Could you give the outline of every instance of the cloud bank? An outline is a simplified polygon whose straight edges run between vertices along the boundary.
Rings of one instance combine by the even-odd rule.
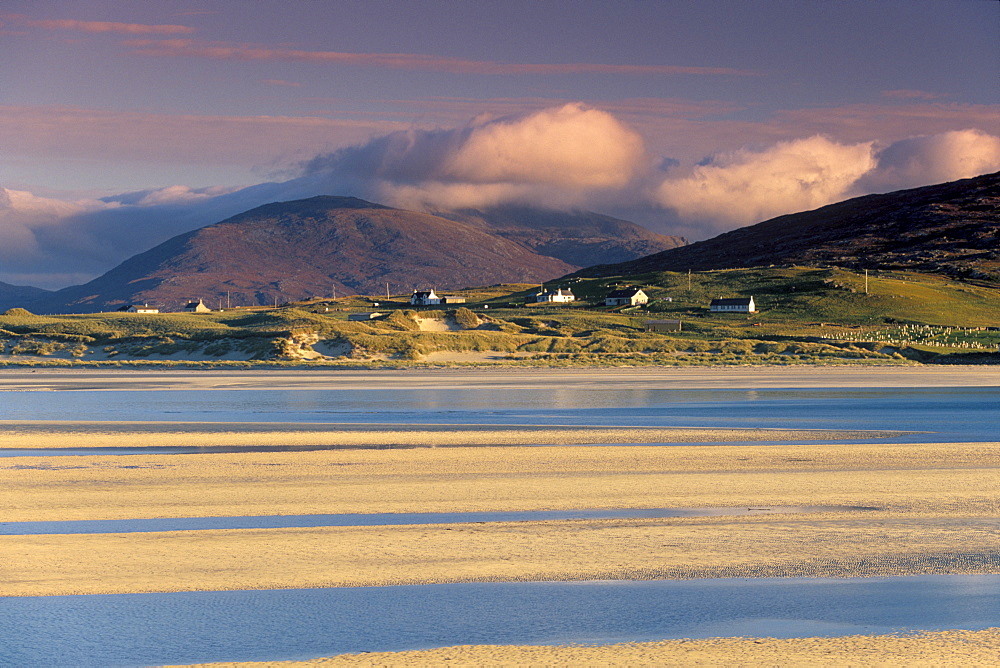
[[[657,188],[654,196],[657,203],[676,212],[684,220],[697,222],[705,229],[716,233],[758,222],[784,214],[813,209],[852,197],[947,182],[1000,170],[1000,139],[973,129],[901,140],[879,149],[874,141],[852,144],[842,144],[821,136],[779,143],[759,151],[744,150],[720,154],[693,168],[683,177],[666,179]]]
[[[426,131],[414,130],[393,133],[364,144],[317,157],[304,166],[307,174],[329,174],[332,180],[347,181],[366,195],[396,206],[428,210],[486,206],[513,202],[578,207],[605,194],[627,187],[645,166],[646,159],[643,139],[608,113],[574,104],[528,114],[494,119],[480,118],[459,129]]]
[[[660,232],[682,234],[696,240],[787,213],[811,209],[859,195],[939,183],[1000,170],[1000,138],[974,129],[957,130],[881,144],[876,140],[845,142],[819,135],[715,154],[694,165],[649,152],[645,139],[610,113],[575,103],[511,116],[477,118],[456,128],[396,131],[304,162],[290,179],[240,189],[176,185],[99,199],[59,200],[37,196],[25,190],[0,188],[0,281],[54,288],[91,279],[124,260],[171,237],[221,220],[263,204],[322,195],[350,195],[402,208],[431,211],[510,204],[590,209],[631,219],[630,212],[641,212],[641,221]]]

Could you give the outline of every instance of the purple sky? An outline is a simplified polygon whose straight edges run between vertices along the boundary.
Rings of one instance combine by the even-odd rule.
[[[396,205],[429,210],[512,202],[598,209],[696,239],[787,212],[808,209],[854,195],[945,181],[1000,169],[999,3],[983,0],[568,1],[208,1],[7,0],[0,4],[0,243],[0,280],[53,287],[87,278],[173,234],[269,197],[284,199],[323,193],[355,195]],[[62,229],[79,238],[73,253],[54,244]],[[110,244],[117,225],[135,227],[128,243]],[[234,194],[222,192],[266,182],[287,182]],[[183,223],[160,207],[183,205]],[[141,213],[144,227],[136,228],[128,212]]]

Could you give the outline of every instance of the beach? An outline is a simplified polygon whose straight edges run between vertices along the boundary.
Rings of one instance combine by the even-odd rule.
[[[0,500],[5,522],[300,515],[324,513],[452,513],[597,509],[713,508],[719,514],[689,517],[504,521],[392,526],[345,526],[0,536],[4,561],[0,597],[372,586],[446,583],[790,577],[860,577],[947,574],[998,574],[1000,441],[918,443],[899,431],[724,429],[507,425],[268,424],[6,420],[0,423],[0,444],[39,452],[0,459]],[[997,632],[959,631],[908,637],[868,636],[823,639],[672,641],[591,647],[476,647],[330,658],[323,663],[366,665],[439,663],[446,660],[469,664],[572,664],[813,662],[832,655],[857,661],[904,657],[937,664],[951,656],[973,664],[997,649]],[[356,383],[419,386],[436,383],[477,386],[489,380],[480,372],[460,372],[317,377],[310,374],[157,374],[2,373],[5,389],[141,389],[151,383],[175,387],[300,387],[323,383],[347,388]],[[857,386],[864,378],[853,370],[794,370],[767,370],[750,379],[720,370],[684,370],[673,382],[708,386],[771,383],[782,386]],[[870,376],[872,385],[941,387],[996,384],[995,375],[977,370],[966,378],[933,370],[888,369]],[[598,382],[602,374],[545,373],[498,375],[503,382],[538,386]],[[143,449],[176,446],[204,447],[198,454],[142,453]],[[137,448],[135,455],[86,454],[89,448]],[[630,379],[633,384],[665,382],[663,372]],[[74,448],[75,456],[47,456],[44,448]],[[768,514],[725,513],[750,508],[779,510]]]

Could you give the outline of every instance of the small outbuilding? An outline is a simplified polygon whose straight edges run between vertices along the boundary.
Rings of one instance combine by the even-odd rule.
[[[663,332],[682,331],[682,320],[647,320],[645,323],[645,332]]]
[[[710,312],[717,313],[754,313],[757,309],[753,297],[728,298],[721,298],[713,299],[710,305]]]
[[[649,303],[649,298],[641,288],[629,287],[614,290],[605,297],[605,306],[635,306]]]
[[[117,310],[120,312],[125,312],[147,314],[159,314],[159,308],[150,306],[145,303],[142,305],[131,304],[122,306]]]
[[[466,297],[455,296],[441,296],[441,304],[462,304],[467,302]]]
[[[183,308],[184,312],[193,313],[206,313],[211,312],[211,309],[205,305],[202,299],[198,299],[197,301],[191,301]]]

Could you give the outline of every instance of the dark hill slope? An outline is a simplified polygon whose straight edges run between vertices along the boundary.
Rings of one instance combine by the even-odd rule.
[[[323,197],[265,205],[210,226],[173,238],[129,260],[87,284],[59,290],[34,306],[41,311],[77,312],[113,309],[124,303],[147,302],[174,311],[191,298],[203,298],[212,308],[228,300],[234,305],[256,305],[316,296],[385,293],[387,281],[395,294],[416,287],[454,288],[510,282],[540,282],[579,268],[554,258],[542,256],[482,228],[421,213],[399,210],[353,198]]]
[[[0,312],[16,307],[22,307],[31,303],[49,293],[50,291],[40,288],[28,286],[21,286],[0,282]]]
[[[856,198],[807,212],[786,215],[683,247],[622,263],[590,267],[575,275],[597,277],[663,271],[703,270],[778,265],[832,265],[854,268],[901,268],[959,276],[1000,278],[1000,172],[949,183]]]
[[[483,227],[502,237],[518,243],[539,254],[557,258],[567,263],[583,267],[594,265],[627,261],[669,249],[686,245],[686,240],[682,237],[657,234],[635,223],[592,212],[580,211],[571,212],[520,206],[499,206],[485,209],[466,209],[436,214],[446,218]]]

